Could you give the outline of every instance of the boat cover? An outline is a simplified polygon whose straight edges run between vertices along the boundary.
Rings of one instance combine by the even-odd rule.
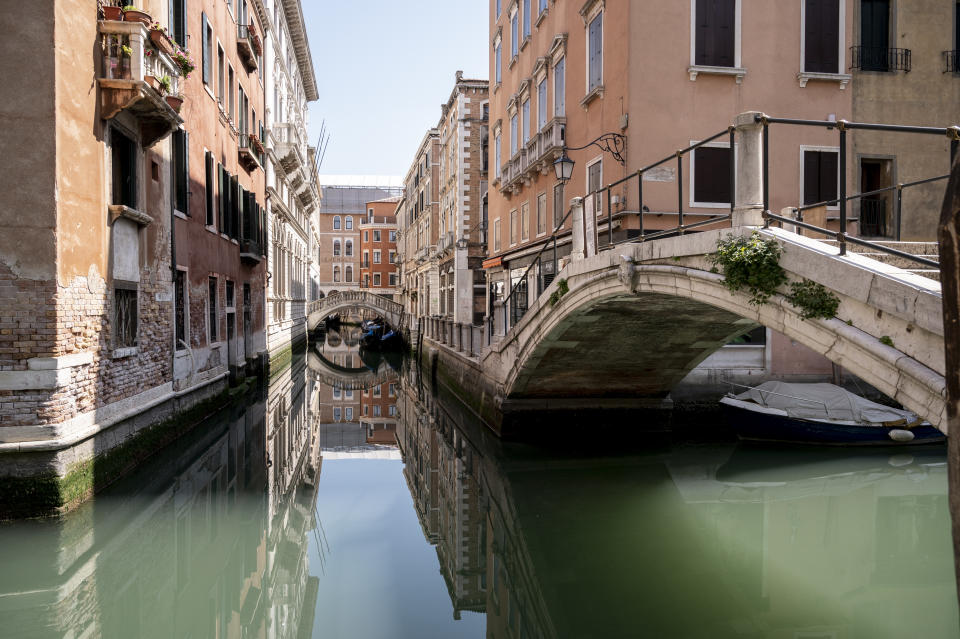
[[[921,422],[917,415],[910,411],[893,408],[873,402],[832,384],[824,383],[789,383],[777,381],[768,381],[734,397],[739,400],[752,401],[763,406],[784,410],[791,417],[801,419],[851,421],[864,425],[886,426],[913,425]]]

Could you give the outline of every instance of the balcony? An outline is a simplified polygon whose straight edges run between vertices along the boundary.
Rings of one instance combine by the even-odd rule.
[[[912,53],[910,49],[860,46],[852,46],[851,50],[852,56],[851,69],[858,69],[862,71],[873,71],[888,72],[899,71],[910,72],[912,64]]]
[[[258,58],[262,53],[262,48],[260,40],[255,28],[252,24],[248,25],[238,24],[238,32],[237,49],[245,68],[249,73],[258,69]]]
[[[953,50],[949,51],[944,51],[943,54],[945,67],[944,69],[944,73],[960,73],[960,50]]]
[[[251,134],[241,133],[239,137],[238,158],[241,165],[249,172],[262,167],[261,160],[263,148],[257,136]]]
[[[103,69],[97,80],[100,90],[101,117],[109,121],[123,111],[130,113],[139,122],[142,143],[145,148],[151,146],[176,129],[184,121],[165,99],[162,91],[171,96],[179,96],[179,68],[165,52],[155,47],[150,39],[148,29],[141,22],[99,21],[99,31],[102,37]],[[168,89],[161,89],[160,78],[168,78],[169,84]]]
[[[253,265],[257,264],[262,260],[260,244],[256,240],[250,239],[242,239],[240,242],[240,257],[242,261]]]
[[[274,150],[285,173],[289,176],[307,165],[301,150],[307,145],[301,138],[297,127],[292,124],[280,124],[271,127],[271,136]]]

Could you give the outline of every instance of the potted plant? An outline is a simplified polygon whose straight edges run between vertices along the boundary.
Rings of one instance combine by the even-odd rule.
[[[184,101],[184,96],[180,94],[169,94],[165,96],[165,99],[168,104],[175,112],[179,113],[181,109],[182,105]]]
[[[250,145],[258,154],[262,154],[264,151],[263,145],[256,134],[249,134],[249,139]]]
[[[188,78],[190,74],[195,68],[195,64],[190,54],[189,50],[180,48],[178,46],[172,57],[174,61],[179,67],[181,71],[181,75],[184,79]]]
[[[161,94],[166,94],[171,92],[172,88],[172,80],[168,75],[164,75],[157,79],[159,86]]]
[[[121,7],[112,5],[106,5],[102,7],[104,20],[109,21],[123,21],[123,11]]]
[[[153,22],[150,26],[150,39],[157,48],[168,55],[173,55],[174,51],[174,45],[168,34],[167,29],[163,27],[157,22]]]
[[[153,75],[145,75],[144,78],[145,82],[155,91],[159,94],[162,91],[159,78]]]
[[[149,27],[153,22],[152,18],[149,14],[133,5],[127,5],[122,8],[124,21],[131,22],[137,21]]]

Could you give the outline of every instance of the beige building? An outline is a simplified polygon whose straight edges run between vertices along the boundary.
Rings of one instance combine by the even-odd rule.
[[[403,181],[404,187],[403,211],[399,217],[403,224],[400,228],[403,271],[401,278],[405,292],[404,298],[409,306],[408,311],[413,317],[434,316],[440,314],[439,260],[436,249],[439,239],[439,167],[438,157],[440,150],[438,129],[430,129],[423,137],[410,168]]]
[[[487,290],[481,263],[486,253],[484,212],[482,202],[487,189],[488,144],[488,82],[484,80],[468,80],[458,70],[454,87],[442,110],[442,116],[438,126],[440,148],[439,159],[439,241],[437,247],[440,315],[457,323],[482,324]]]

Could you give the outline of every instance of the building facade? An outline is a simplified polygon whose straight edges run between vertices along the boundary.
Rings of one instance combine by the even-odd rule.
[[[485,236],[486,223],[482,203],[487,188],[488,144],[488,82],[484,80],[468,80],[458,70],[454,87],[443,108],[438,128],[440,148],[439,159],[439,239],[436,249],[438,265],[438,284],[440,288],[440,315],[457,323],[482,324],[485,305],[486,289],[482,263],[486,253]]]
[[[439,239],[439,184],[438,157],[440,149],[438,129],[430,129],[424,136],[415,154],[414,159],[403,181],[404,185],[403,211],[400,217],[404,225],[400,230],[403,239],[401,248],[402,252],[404,298],[409,306],[408,311],[414,316],[419,317],[440,315],[439,260],[436,249]]]
[[[283,361],[292,346],[306,339],[306,306],[318,290],[312,273],[319,211],[319,192],[316,180],[315,150],[307,143],[308,114],[307,104],[318,99],[316,80],[300,2],[296,0],[269,0],[264,12],[267,31],[264,63],[270,79],[266,86],[265,105],[267,133],[266,174],[267,250],[270,276],[267,288],[267,346],[272,363]]]
[[[366,203],[367,216],[359,223],[361,265],[360,270],[360,287],[393,300],[397,299],[399,284],[397,249],[397,233],[396,212],[401,196],[396,196],[382,200]]]

